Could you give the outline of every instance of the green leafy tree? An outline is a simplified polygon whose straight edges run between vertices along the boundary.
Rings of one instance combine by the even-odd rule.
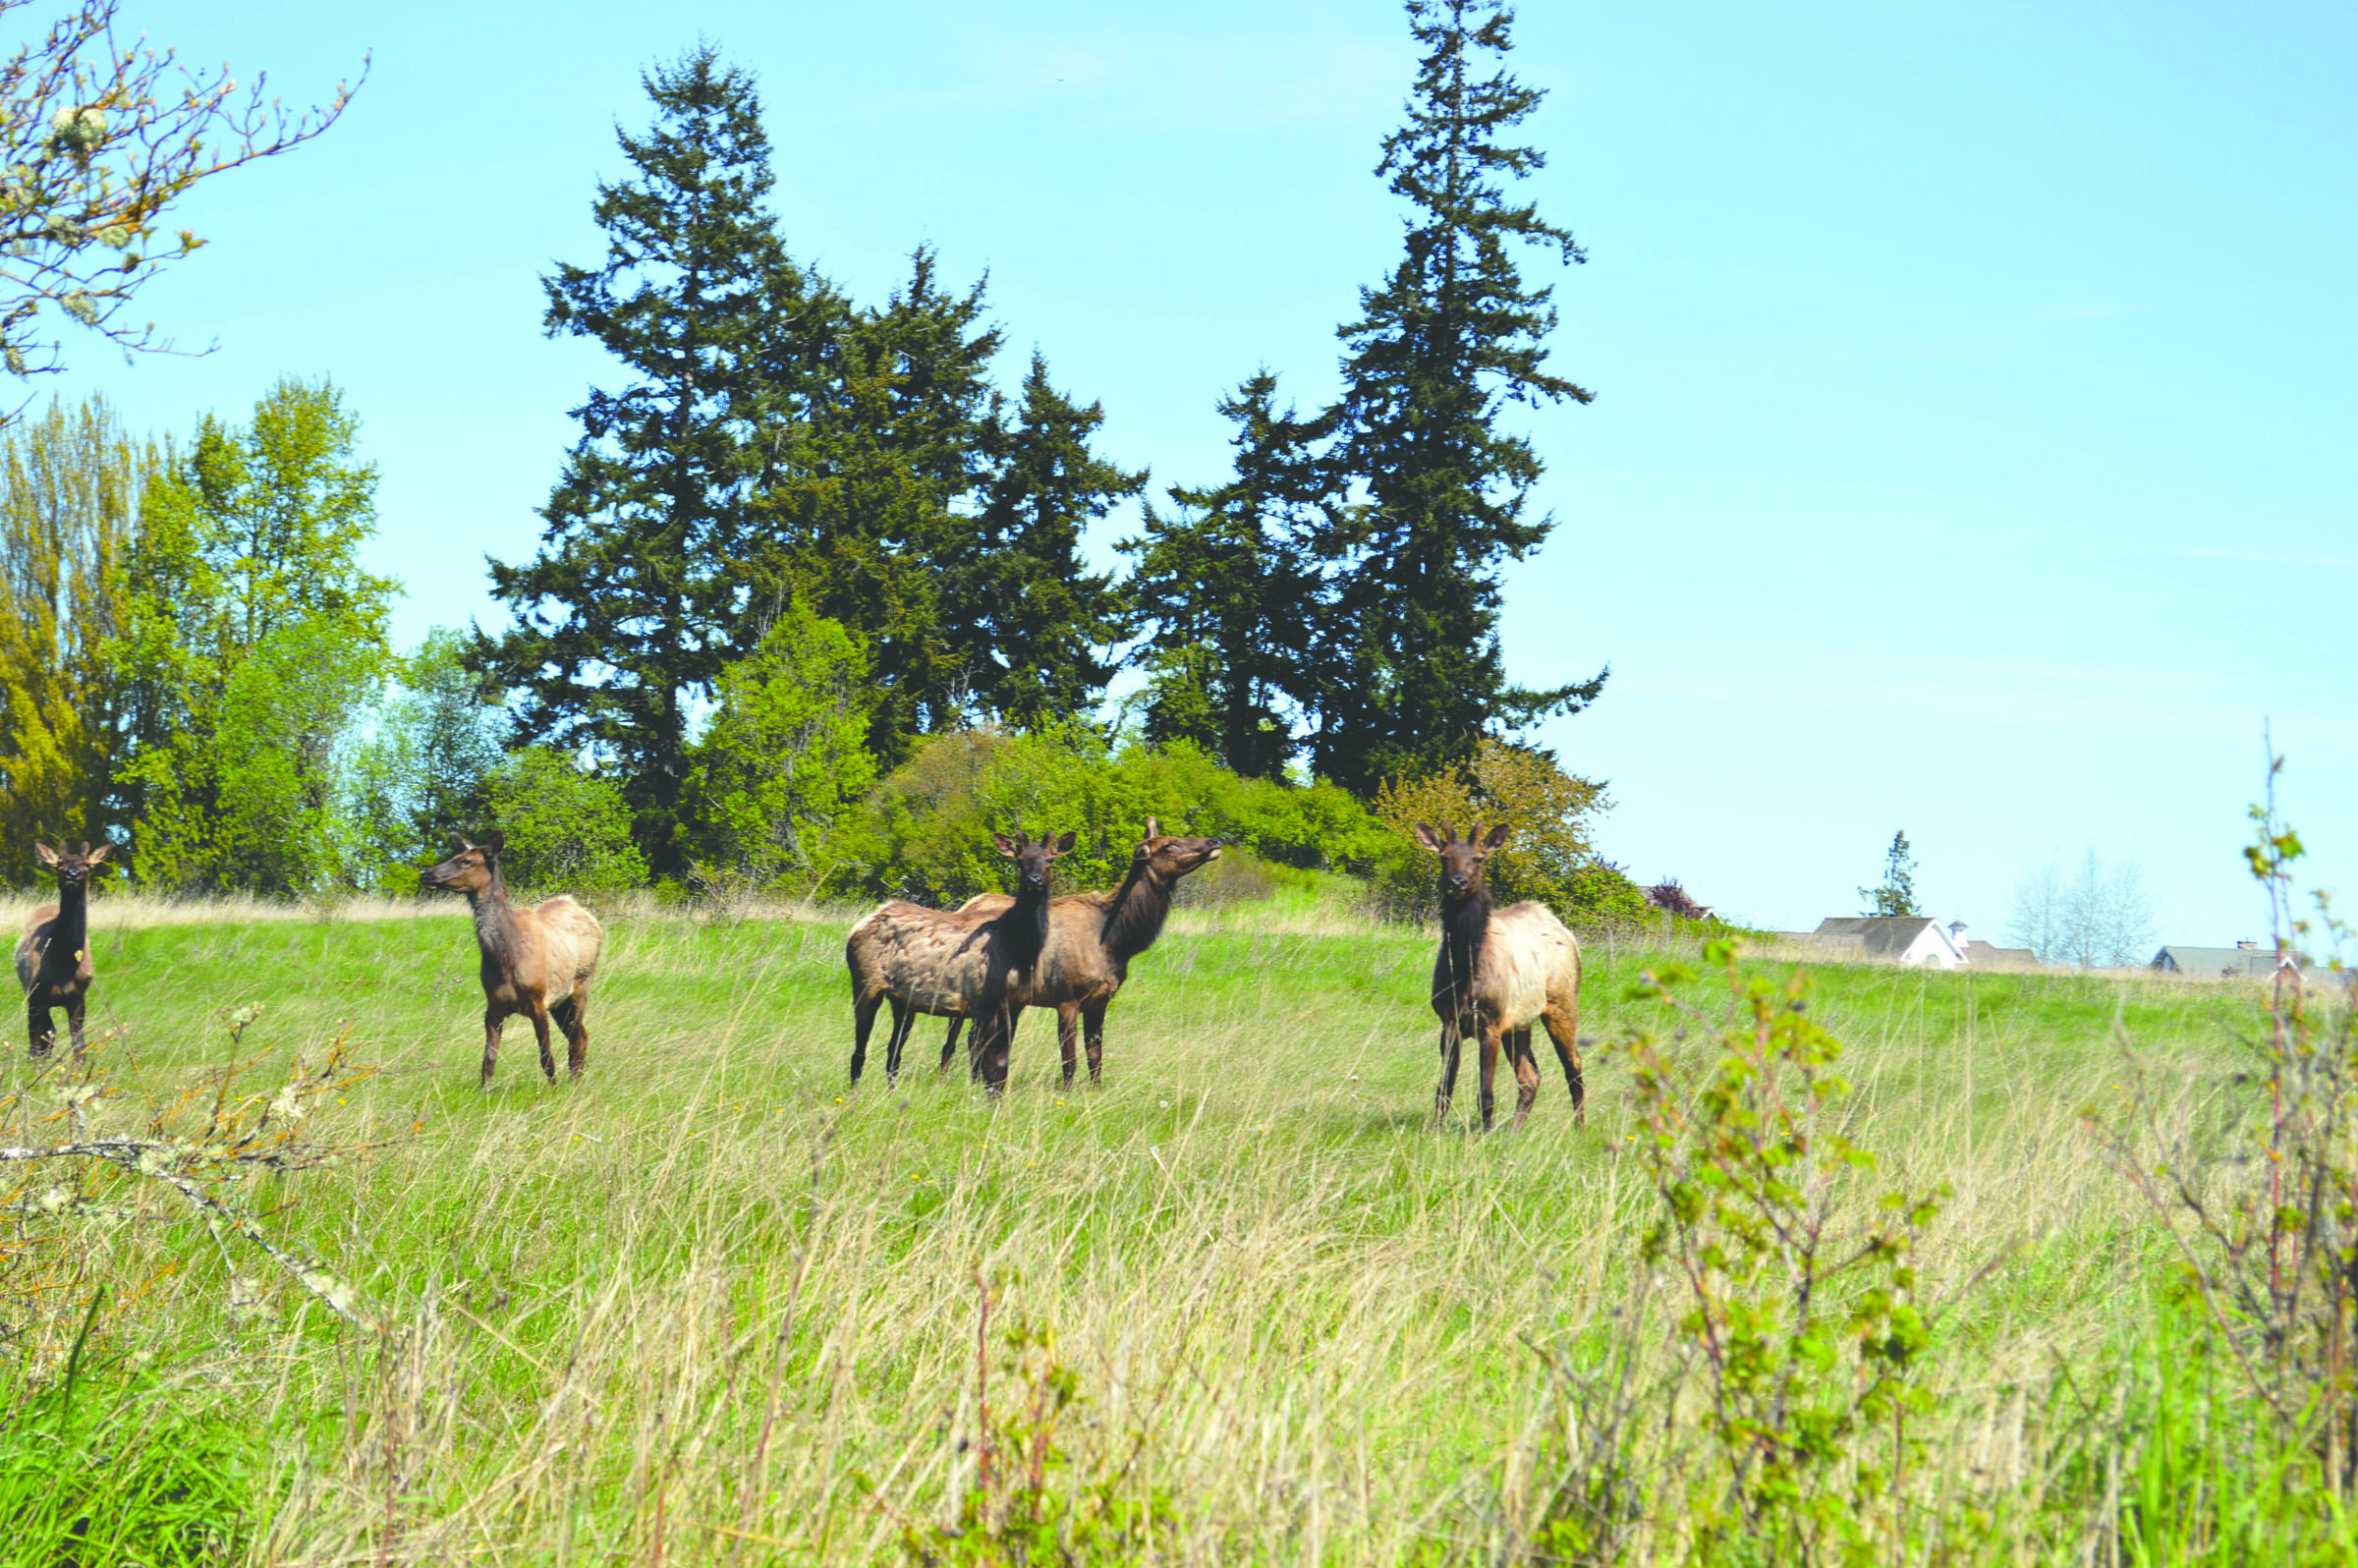
[[[525,736],[568,748],[586,746],[619,762],[642,849],[660,870],[684,867],[690,709],[743,648],[751,497],[758,480],[752,435],[791,364],[771,353],[777,320],[792,313],[792,272],[763,202],[773,179],[753,78],[704,45],[644,78],[655,118],[646,135],[617,134],[632,177],[599,185],[593,210],[608,247],[597,267],[562,265],[545,280],[547,332],[599,342],[628,372],[619,389],[595,388],[574,415],[582,431],[542,514],[545,525],[538,555],[520,565],[490,562],[494,595],[510,608],[517,624],[503,639],[479,645],[478,663],[525,698],[519,723]]]
[[[0,435],[0,876],[19,884],[35,879],[35,837],[105,839],[116,829],[112,775],[121,747],[122,707],[105,644],[118,631],[121,573],[144,490],[163,461],[154,445],[133,439],[105,400],[94,397],[74,411],[55,401],[40,419],[18,422]]]
[[[726,667],[719,680],[720,703],[696,750],[696,805],[713,850],[729,872],[755,887],[769,886],[789,871],[813,872],[813,844],[874,783],[877,768],[865,744],[868,725],[866,660],[862,645],[840,625],[797,603],[773,625],[751,655]]]
[[[288,892],[342,871],[337,773],[356,724],[377,698],[393,661],[385,628],[395,582],[364,570],[358,554],[374,530],[375,470],[356,457],[358,423],[332,386],[286,379],[270,389],[242,428],[205,417],[188,452],[144,490],[132,545],[121,564],[117,631],[102,646],[121,688],[127,758],[118,769],[119,809],[134,824],[137,872],[160,885]]]
[[[116,27],[116,0],[83,0],[37,39],[24,42],[0,70],[0,365],[19,378],[65,368],[62,342],[44,337],[56,312],[126,353],[168,350],[172,341],[126,314],[142,286],[204,244],[189,229],[165,240],[156,230],[168,211],[203,180],[300,146],[335,123],[352,94],[340,84],[325,107],[291,113],[267,94],[259,72],[243,86],[227,72],[194,70],[146,45],[144,35]],[[26,0],[0,0],[0,16],[26,11]]]
[[[345,767],[348,859],[356,884],[400,893],[416,892],[416,871],[441,856],[449,833],[471,831],[488,813],[490,781],[505,760],[505,742],[513,724],[504,705],[466,662],[472,643],[461,633],[437,627],[399,665],[398,690],[376,712],[372,733],[354,750]]]
[[[1034,353],[1014,420],[1001,434],[999,458],[966,547],[954,557],[945,586],[944,635],[971,680],[977,704],[1019,729],[1057,726],[1090,715],[1113,672],[1108,650],[1127,631],[1126,606],[1109,574],[1088,572],[1079,554],[1084,529],[1144,488],[1148,474],[1123,470],[1097,456],[1090,444],[1104,420],[1101,405],[1079,406],[1052,387],[1043,356]]]
[[[633,812],[620,783],[580,768],[574,758],[548,748],[533,747],[512,754],[490,780],[488,811],[492,821],[506,833],[502,864],[514,886],[545,892],[606,893],[644,885],[649,870],[633,838]]]
[[[1507,684],[1498,642],[1499,567],[1538,548],[1553,526],[1526,506],[1543,465],[1528,439],[1497,428],[1504,405],[1591,401],[1590,392],[1547,368],[1544,340],[1556,321],[1548,287],[1526,287],[1515,260],[1518,246],[1538,246],[1566,265],[1584,257],[1570,233],[1508,196],[1510,185],[1544,167],[1544,154],[1507,139],[1544,97],[1496,65],[1511,49],[1511,11],[1466,0],[1409,0],[1412,31],[1425,50],[1404,125],[1386,140],[1377,172],[1410,207],[1402,258],[1380,287],[1362,289],[1360,317],[1338,329],[1346,352],[1334,467],[1362,501],[1323,532],[1322,551],[1340,567],[1339,591],[1324,630],[1345,666],[1329,689],[1313,751],[1319,772],[1365,794],[1386,777],[1421,777],[1467,759],[1483,733],[1581,707],[1600,691],[1603,677],[1540,693]]]
[[[1917,902],[1914,881],[1916,867],[1904,831],[1898,831],[1887,850],[1885,873],[1881,885],[1859,888],[1860,896],[1868,902],[1862,913],[1868,916],[1898,917],[1920,916],[1923,912]]]
[[[1308,546],[1324,521],[1329,482],[1315,450],[1322,427],[1276,406],[1276,377],[1264,368],[1217,406],[1234,426],[1234,474],[1221,486],[1170,489],[1176,512],[1167,518],[1148,504],[1142,534],[1117,546],[1136,562],[1125,588],[1134,611],[1153,626],[1136,657],[1150,671],[1143,731],[1151,742],[1192,741],[1242,773],[1280,779],[1299,748],[1294,736],[1299,717],[1319,709],[1324,689],[1322,624],[1327,586]]]

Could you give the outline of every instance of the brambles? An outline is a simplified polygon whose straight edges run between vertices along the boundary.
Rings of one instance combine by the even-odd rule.
[[[1914,1246],[1948,1191],[1863,1193],[1876,1157],[1842,1132],[1846,1083],[1832,1072],[1842,1048],[1807,1012],[1808,976],[1798,971],[1783,986],[1740,974],[1733,942],[1707,944],[1704,959],[1723,973],[1729,1000],[1725,1019],[1712,1022],[1673,993],[1690,977],[1673,966],[1645,974],[1630,995],[1668,1007],[1688,1021],[1670,1042],[1642,1032],[1627,1043],[1640,1124],[1632,1143],[1660,1207],[1640,1245],[1642,1257],[1671,1280],[1671,1338],[1679,1368],[1700,1382],[1702,1451],[1656,1484],[1674,1497],[1701,1562],[1843,1562],[1902,1539],[1906,1475],[1920,1448],[1907,1424],[1933,1403],[1917,1374],[1932,1334],[1917,1297]],[[1695,1032],[1711,1041],[1711,1057],[1699,1068],[1674,1046]],[[1653,1396],[1677,1410],[1685,1376],[1672,1372]]]
[[[2087,1114],[2110,1158],[2162,1222],[2177,1252],[2184,1281],[2285,1453],[2308,1455],[2304,1490],[2314,1493],[2321,1522],[2358,1487],[2358,1035],[2347,999],[2319,994],[2299,962],[2299,946],[2315,934],[2342,942],[2350,933],[2320,897],[2317,923],[2294,917],[2291,868],[2305,852],[2298,836],[2275,812],[2274,784],[2283,760],[2273,758],[2266,802],[2251,809],[2256,833],[2244,856],[2269,898],[2278,963],[2254,1036],[2244,1040],[2253,1065],[2227,1079],[2225,1093],[2190,1120],[2181,1109],[2184,1084],[2161,1078],[2122,1032],[2130,1100],[2117,1120]]]

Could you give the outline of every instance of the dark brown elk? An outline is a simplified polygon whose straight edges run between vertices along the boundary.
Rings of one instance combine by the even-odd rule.
[[[888,1082],[897,1077],[902,1049],[916,1016],[966,1018],[975,1021],[973,1076],[995,1093],[1005,1087],[1013,1032],[1048,932],[1052,862],[1073,848],[1074,834],[1047,835],[1036,844],[1020,832],[1014,839],[994,832],[993,845],[1018,865],[1018,890],[1006,908],[995,912],[932,910],[899,900],[884,903],[855,926],[847,939],[846,959],[853,989],[856,1036],[849,1076],[856,1086],[864,1069],[869,1038],[878,1007],[889,1000],[894,1018],[885,1057]]]
[[[1485,859],[1508,840],[1508,826],[1499,823],[1486,835],[1479,823],[1463,840],[1418,823],[1416,840],[1439,857],[1442,938],[1432,977],[1432,1006],[1441,1025],[1441,1074],[1436,1094],[1435,1126],[1444,1122],[1453,1096],[1462,1041],[1470,1035],[1480,1041],[1481,1118],[1486,1131],[1492,1124],[1494,1069],[1503,1043],[1519,1085],[1514,1124],[1522,1126],[1539,1092],[1539,1075],[1531,1044],[1532,1026],[1542,1024],[1555,1046],[1570,1092],[1577,1124],[1585,1124],[1585,1092],[1576,1037],[1580,961],[1576,938],[1546,907],[1530,901],[1494,911],[1485,878]]]
[[[602,950],[602,927],[591,914],[571,896],[559,895],[525,909],[511,904],[500,862],[505,832],[495,828],[479,846],[451,833],[457,853],[421,874],[425,888],[462,892],[471,904],[479,950],[479,975],[485,1001],[481,1086],[492,1083],[504,1020],[522,1012],[532,1020],[545,1076],[553,1084],[556,1072],[549,1032],[552,1018],[568,1038],[568,1074],[577,1081],[585,1069],[589,1036],[585,1021],[590,989]]]
[[[62,1005],[66,1012],[74,1048],[78,1056],[84,1048],[84,1022],[87,994],[95,978],[87,932],[87,884],[91,868],[103,863],[113,847],[103,843],[92,849],[85,839],[80,854],[36,844],[37,857],[55,871],[59,887],[59,901],[36,908],[15,951],[17,976],[27,995],[29,1047],[32,1056],[46,1056],[54,1046],[54,1010]]]
[[[1047,943],[1026,1005],[1057,1008],[1063,1083],[1069,1088],[1076,1074],[1076,1041],[1085,1022],[1089,1076],[1094,1084],[1101,1081],[1104,1013],[1127,978],[1128,963],[1154,943],[1166,922],[1178,880],[1220,857],[1222,843],[1214,838],[1162,836],[1153,817],[1147,820],[1146,839],[1138,846],[1122,885],[1115,891],[1065,895],[1052,900]],[[991,913],[1008,907],[1009,895],[991,892],[969,900],[961,911]],[[946,1072],[955,1053],[963,1018],[951,1017],[939,1068]]]

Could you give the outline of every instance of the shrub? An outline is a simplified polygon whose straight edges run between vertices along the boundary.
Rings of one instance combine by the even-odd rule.
[[[492,818],[507,836],[501,861],[510,882],[518,888],[606,893],[646,884],[648,869],[632,837],[631,813],[618,785],[579,768],[571,757],[543,747],[513,753],[492,779],[489,794]]]
[[[1378,788],[1375,812],[1390,833],[1377,860],[1375,890],[1379,909],[1394,919],[1423,920],[1433,914],[1435,885],[1432,857],[1413,840],[1417,822],[1468,832],[1475,822],[1506,823],[1513,829],[1509,842],[1487,860],[1488,882],[1499,904],[1536,899],[1561,915],[1644,917],[1644,899],[1620,872],[1598,859],[1589,837],[1590,821],[1610,807],[1602,784],[1565,773],[1547,753],[1485,738],[1466,769],[1445,771],[1413,781],[1387,781]]]
[[[1004,885],[1003,862],[990,847],[990,831],[1075,831],[1077,850],[1058,864],[1059,884],[1069,889],[1111,886],[1124,874],[1150,815],[1168,833],[1219,837],[1277,867],[1365,869],[1380,847],[1380,828],[1348,793],[1330,784],[1292,785],[1239,776],[1190,745],[1111,747],[1088,731],[1019,734],[983,729],[938,736],[885,779],[828,840],[827,851],[840,862],[833,883],[840,891],[887,894],[946,905]]]

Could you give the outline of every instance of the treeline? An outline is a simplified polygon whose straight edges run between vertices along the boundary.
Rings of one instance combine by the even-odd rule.
[[[1627,883],[1598,869],[1579,824],[1602,797],[1510,736],[1594,698],[1603,679],[1534,693],[1506,680],[1497,643],[1499,572],[1552,528],[1526,505],[1542,465],[1527,440],[1495,427],[1502,406],[1589,396],[1545,367],[1549,291],[1522,282],[1515,242],[1579,260],[1572,238],[1507,194],[1542,158],[1508,138],[1541,98],[1503,70],[1509,19],[1443,0],[1409,7],[1427,57],[1378,171],[1407,207],[1402,258],[1340,330],[1344,394],[1329,408],[1297,412],[1264,367],[1218,405],[1235,429],[1230,473],[1160,492],[1097,449],[1103,411],[1058,385],[1037,351],[1013,388],[992,379],[1003,342],[980,282],[952,284],[926,248],[888,298],[866,303],[792,255],[767,201],[773,179],[754,79],[705,46],[646,76],[651,123],[619,139],[630,173],[595,192],[604,257],[546,277],[546,330],[601,343],[621,373],[587,396],[532,558],[488,563],[510,630],[438,633],[405,653],[387,641],[393,584],[361,569],[376,480],[332,386],[282,382],[237,426],[207,416],[184,446],[133,439],[101,402],[16,427],[8,444],[6,661],[7,867],[23,881],[31,830],[126,839],[137,875],[160,887],[279,892],[404,886],[445,832],[498,819],[528,879],[961,895],[993,880],[957,840],[981,810],[1084,830],[1092,853],[1120,858],[1149,812],[1246,844],[1270,865],[1340,867],[1383,878],[1384,817],[1409,799],[1498,812],[1508,771],[1553,779],[1556,830],[1535,827],[1531,885],[1561,901],[1620,897]],[[1145,497],[1125,575],[1091,571],[1081,549],[1088,529]],[[1119,716],[1101,709],[1125,660],[1146,677]]]

